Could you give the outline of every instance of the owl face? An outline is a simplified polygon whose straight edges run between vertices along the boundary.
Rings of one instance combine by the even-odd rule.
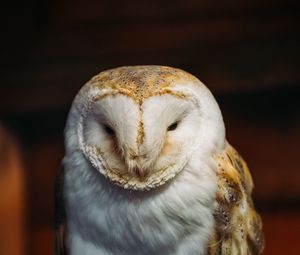
[[[149,92],[150,85],[140,82],[138,91],[123,91],[115,87],[97,87],[90,85],[83,95],[90,95],[85,98],[83,107],[78,107],[80,119],[77,131],[79,145],[84,155],[92,165],[112,182],[129,189],[146,190],[162,185],[174,177],[183,170],[194,152],[204,155],[218,146],[224,139],[224,130],[222,118],[217,105],[209,91],[197,80],[185,80],[179,79],[180,83],[172,78],[168,86],[159,86]],[[150,69],[146,76],[144,72],[142,77],[151,77],[151,82],[156,76],[163,75]],[[128,74],[136,78],[138,72]],[[141,86],[146,86],[140,95]],[[138,79],[130,79],[132,83]],[[123,82],[126,77],[121,77]]]
[[[189,151],[193,148],[201,120],[200,113],[194,104],[190,101],[175,97],[171,95],[163,95],[149,98],[140,106],[130,98],[123,95],[116,95],[118,96],[106,97],[96,102],[85,118],[83,125],[83,135],[85,143],[97,149],[99,156],[105,165],[105,168],[110,170],[121,176],[127,176],[139,182],[147,182],[147,179],[158,174],[183,167],[187,161],[190,154]]]

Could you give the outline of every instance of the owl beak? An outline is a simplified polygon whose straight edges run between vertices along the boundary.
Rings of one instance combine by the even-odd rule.
[[[135,167],[134,170],[135,174],[138,176],[140,180],[144,180],[147,175],[147,172],[145,168]]]

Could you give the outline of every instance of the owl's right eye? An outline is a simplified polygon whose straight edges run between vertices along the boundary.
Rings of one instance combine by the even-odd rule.
[[[167,131],[172,131],[176,129],[178,125],[178,122],[175,122],[171,124],[167,129]]]
[[[104,131],[109,135],[114,135],[115,133],[114,129],[110,126],[106,124],[104,124],[103,127],[104,127]]]

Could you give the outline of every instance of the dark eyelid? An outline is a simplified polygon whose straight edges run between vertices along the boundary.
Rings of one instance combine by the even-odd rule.
[[[179,121],[176,121],[174,122],[170,125],[168,126],[167,131],[172,131],[176,129],[178,125]]]
[[[104,129],[106,133],[110,135],[114,135],[115,133],[114,129],[109,125],[107,124],[103,124]]]

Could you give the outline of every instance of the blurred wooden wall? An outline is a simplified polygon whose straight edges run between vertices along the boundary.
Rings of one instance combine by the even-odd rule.
[[[26,218],[25,201],[26,196],[24,174],[24,167],[18,144],[16,140],[11,133],[4,128],[5,127],[0,126],[0,227],[0,254],[19,255],[26,255],[26,234],[25,230],[26,226],[25,219]]]
[[[135,1],[85,1],[81,0],[67,1],[32,0],[24,2],[17,0],[6,3],[2,9],[2,51],[0,107],[1,120],[21,142],[22,156],[24,160],[24,173],[26,184],[27,231],[28,254],[52,254],[53,190],[53,181],[63,155],[63,129],[67,113],[73,98],[81,86],[92,76],[102,70],[122,65],[151,64],[169,65],[185,69],[200,78],[214,93],[223,112],[229,141],[241,152],[252,170],[256,186],[254,194],[257,206],[263,213],[267,238],[266,254],[296,254],[295,250],[300,248],[294,237],[300,235],[300,170],[298,160],[300,141],[300,127],[299,18],[295,2],[288,0],[236,1],[169,0]]]

